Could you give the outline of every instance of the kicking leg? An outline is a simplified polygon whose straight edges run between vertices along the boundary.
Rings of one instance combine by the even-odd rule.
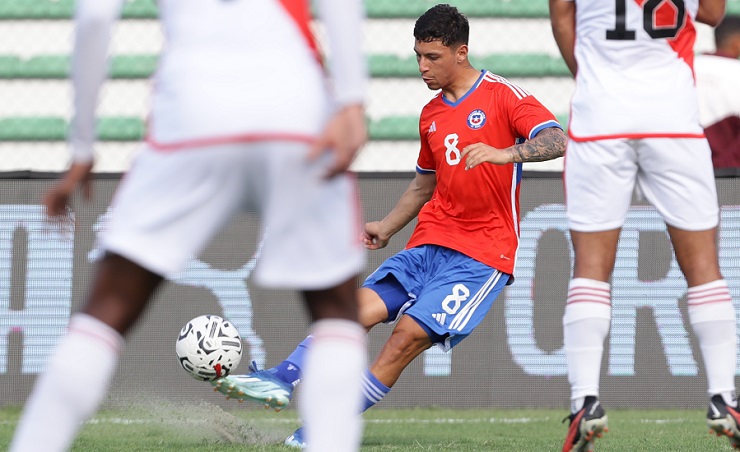
[[[381,400],[389,391],[404,369],[413,359],[431,346],[431,342],[426,332],[410,317],[404,315],[399,321],[389,339],[384,346],[373,364],[362,376],[362,405],[358,412],[363,412]],[[363,288],[358,291],[360,302],[360,318],[364,319],[363,324],[368,330],[374,325],[388,318],[388,312],[385,304],[376,292],[367,288]],[[305,448],[308,443],[303,426],[286,439],[285,444],[292,447]],[[315,417],[302,417],[307,425],[313,425]],[[376,375],[382,375],[382,380],[378,379]]]
[[[241,401],[250,400],[272,409],[279,411],[287,407],[291,400],[294,388],[298,385],[303,377],[303,370],[306,356],[314,337],[310,335],[301,342],[288,357],[276,366],[269,369],[261,370],[254,365],[250,366],[251,373],[243,375],[231,375],[213,382],[214,390],[222,393],[229,398],[235,398]],[[366,331],[387,319],[388,313],[386,305],[375,291],[364,287],[357,290],[358,312],[360,323]]]

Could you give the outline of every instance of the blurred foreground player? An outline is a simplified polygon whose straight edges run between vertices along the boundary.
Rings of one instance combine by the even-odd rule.
[[[190,256],[197,255],[236,212],[248,209],[260,213],[265,234],[255,278],[264,285],[300,289],[312,318],[314,344],[306,360],[306,385],[301,415],[315,420],[307,433],[318,452],[358,451],[362,426],[359,414],[361,373],[366,364],[365,331],[357,322],[356,278],[365,263],[354,180],[345,172],[366,137],[363,109],[366,81],[365,64],[361,51],[361,0],[321,0],[316,7],[326,27],[331,52],[332,94],[328,88],[317,49],[309,31],[309,6],[302,0],[160,0],[158,4],[167,42],[156,73],[147,142],[115,195],[110,223],[99,237],[99,247],[104,251],[83,309],[72,316],[69,329],[29,398],[10,448],[12,452],[68,450],[82,422],[94,414],[106,394],[128,331],[146,307],[165,275],[179,271]],[[124,0],[82,0],[77,2],[73,73],[75,112],[71,134],[73,163],[65,178],[47,193],[44,200],[49,216],[62,217],[77,186],[89,193],[98,91],[106,75],[106,58],[111,29],[119,15]],[[342,366],[326,366],[335,360]],[[79,368],[80,360],[91,365]]]

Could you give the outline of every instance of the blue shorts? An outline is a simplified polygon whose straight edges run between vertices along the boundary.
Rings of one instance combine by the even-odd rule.
[[[510,276],[454,250],[434,245],[424,245],[404,250],[388,259],[364,281],[363,286],[376,292],[384,302],[389,313],[386,323],[395,322],[404,314],[411,316],[429,335],[433,343],[447,351],[468,336],[482,321],[497,297],[509,281]]]

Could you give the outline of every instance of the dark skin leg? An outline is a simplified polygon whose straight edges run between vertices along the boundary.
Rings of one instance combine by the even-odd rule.
[[[356,294],[357,280],[356,276],[351,278],[340,284],[332,288],[320,290],[304,291],[303,296],[310,314],[312,321],[316,321],[331,318],[348,320],[358,322],[358,308]]]
[[[717,239],[716,228],[703,231],[690,231],[679,229],[669,225],[667,228],[672,242],[677,261],[687,281],[689,287],[705,284],[722,278],[718,262]]]
[[[125,335],[144,311],[156,289],[163,280],[162,276],[158,275],[119,255],[107,252],[98,264],[96,272],[87,301],[81,312],[98,319],[118,331],[121,335]]]
[[[716,228],[702,231],[687,231],[668,225],[667,228],[678,264],[686,278],[689,287],[705,284],[722,278],[718,262],[717,239]],[[583,232],[571,231],[571,236],[575,253],[575,261],[574,278],[579,277],[608,282],[611,276],[614,266],[620,229],[597,232]]]
[[[99,263],[87,303],[82,312],[97,318],[110,326],[123,335],[128,331],[144,311],[149,301],[163,278],[119,255],[107,253]],[[358,308],[356,300],[356,277],[352,277],[334,288],[302,292],[313,321],[328,318],[337,318],[358,321]]]
[[[331,317],[359,321],[368,331],[374,326],[386,319],[388,315],[387,310],[379,295],[371,289],[365,288],[356,289],[356,281],[354,278],[335,288],[321,291],[305,292],[307,302],[312,316],[314,320]],[[396,325],[391,335],[370,367],[370,370],[377,379],[388,387],[392,387],[396,382],[405,368],[418,356],[432,345],[429,337],[413,318],[404,315]]]
[[[605,282],[609,282],[614,266],[618,241],[621,229],[614,229],[614,230],[595,232],[585,232],[571,231],[571,237],[575,253],[574,270],[574,278],[585,278]]]

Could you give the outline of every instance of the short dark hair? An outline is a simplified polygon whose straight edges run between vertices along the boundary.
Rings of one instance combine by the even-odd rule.
[[[726,15],[721,22],[714,30],[715,44],[718,49],[724,46],[731,37],[736,34],[740,34],[740,15]]]
[[[469,34],[469,23],[467,17],[456,8],[447,4],[438,4],[428,10],[417,19],[414,29],[414,36],[417,41],[426,42],[440,40],[444,46],[468,44]]]

